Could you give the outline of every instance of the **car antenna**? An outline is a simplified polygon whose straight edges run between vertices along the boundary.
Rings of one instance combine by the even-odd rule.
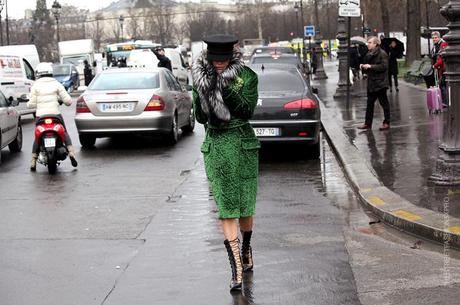
[[[266,69],[265,68],[263,64],[262,64],[261,68],[262,72]]]

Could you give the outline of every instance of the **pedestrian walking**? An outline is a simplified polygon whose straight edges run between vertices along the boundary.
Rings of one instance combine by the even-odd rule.
[[[434,73],[437,73],[437,77],[434,78],[438,80],[438,84],[441,90],[442,100],[443,104],[446,105],[448,104],[447,97],[447,90],[446,79],[444,74],[445,70],[445,64],[442,57],[440,53],[449,45],[441,37],[439,32],[436,31],[432,33],[433,44],[432,53],[432,58]]]
[[[84,71],[85,86],[88,86],[92,80],[93,78],[93,74],[92,69],[87,60],[84,60]]]
[[[160,47],[154,50],[154,53],[158,59],[159,60],[158,67],[161,67],[169,69],[171,72],[172,70],[171,62],[170,60],[165,54],[165,53],[164,49]]]
[[[398,75],[399,73],[398,68],[398,64],[397,59],[402,57],[402,55],[401,51],[397,48],[397,44],[396,41],[392,41],[389,47],[388,57],[389,59],[388,73],[389,85],[389,89],[391,93],[392,91],[392,84],[394,80],[395,91],[396,89],[397,93],[399,91],[398,84]]]
[[[349,51],[350,53],[350,67],[352,71],[353,75],[353,81],[356,81],[360,79],[360,70],[361,58],[358,47],[356,44],[352,44]]]
[[[208,46],[196,60],[192,68],[193,84],[193,103],[195,116],[198,122],[205,125],[206,131],[205,139],[201,147],[204,158],[206,174],[210,182],[218,210],[218,214],[225,239],[224,244],[226,248],[232,272],[230,290],[240,290],[242,286],[242,277],[243,271],[250,271],[253,267],[251,240],[258,182],[258,151],[261,145],[248,121],[252,116],[258,100],[258,79],[256,73],[244,65],[241,53],[235,50],[234,45],[239,41],[236,37],[229,35],[212,35],[203,40]],[[240,253],[240,240],[238,236],[238,224],[242,237],[242,245]]]
[[[380,47],[381,42],[379,38],[373,36],[368,39],[367,45],[369,50],[364,59],[364,63],[360,65],[362,71],[367,74],[368,83],[367,84],[367,103],[365,123],[357,128],[365,130],[371,129],[373,119],[375,102],[377,98],[384,111],[384,120],[382,126],[378,129],[382,130],[386,130],[390,128],[390,107],[386,92],[388,85],[388,55]]]

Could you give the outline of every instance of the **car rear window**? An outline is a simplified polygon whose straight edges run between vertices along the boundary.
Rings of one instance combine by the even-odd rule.
[[[295,72],[285,71],[277,70],[279,71],[263,72],[258,73],[259,82],[258,83],[258,87],[259,91],[272,92],[303,92],[305,89],[305,85],[301,77]]]
[[[296,57],[285,57],[281,56],[279,57],[253,57],[252,62],[252,64],[259,64],[270,63],[289,64],[298,64],[298,58]]]
[[[94,90],[110,90],[133,89],[150,89],[159,88],[159,80],[158,73],[150,72],[152,73],[143,73],[138,72],[134,73],[111,73],[101,74],[93,81],[89,87],[89,89]]]

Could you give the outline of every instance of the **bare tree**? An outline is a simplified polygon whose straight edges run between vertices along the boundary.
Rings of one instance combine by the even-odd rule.
[[[101,47],[101,43],[103,39],[104,33],[104,29],[101,22],[103,17],[100,13],[95,16],[95,19],[90,21],[88,25],[87,37],[89,37],[93,39],[95,45],[95,49],[99,51]]]
[[[148,11],[145,20],[148,24],[148,28],[150,35],[151,39],[159,42],[163,45],[165,45],[173,42],[173,34],[175,30],[175,24],[173,18],[171,5],[164,0],[160,0],[154,4],[151,10]]]
[[[33,16],[32,26],[32,30],[30,33],[30,41],[36,45],[39,54],[42,61],[53,61],[57,56],[57,42],[54,38],[54,33],[53,22],[51,18],[50,13],[46,6],[46,0],[37,0],[36,9]]]
[[[407,45],[406,60],[406,64],[410,65],[413,61],[420,58],[421,51],[420,48],[420,28],[421,24],[420,15],[420,0],[407,0],[407,36]]]

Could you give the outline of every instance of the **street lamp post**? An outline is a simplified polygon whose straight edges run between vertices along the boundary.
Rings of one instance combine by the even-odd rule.
[[[347,94],[347,76],[348,72],[347,65],[347,60],[348,52],[347,41],[348,35],[346,29],[346,21],[344,17],[338,16],[338,24],[337,26],[338,30],[337,39],[339,40],[339,44],[337,54],[338,52],[339,66],[339,77],[338,86],[334,95],[334,97],[345,97]]]
[[[442,55],[446,65],[446,76],[449,105],[447,121],[447,128],[444,129],[442,142],[439,146],[440,150],[436,164],[435,172],[428,179],[436,185],[442,185],[449,186],[460,185],[460,83],[460,0],[450,0],[440,11],[441,15],[449,21],[448,25],[449,31],[443,38],[449,45],[445,50]]]
[[[2,0],[0,0],[0,42],[3,47],[3,30],[2,25],[1,14],[3,10],[4,5],[4,1]]]
[[[300,38],[299,25],[299,17],[298,15],[300,7],[296,1],[294,7],[294,8],[296,15],[296,37],[299,38]],[[300,59],[301,57],[301,53],[300,44],[298,41],[297,46],[297,52],[299,56]]]
[[[6,25],[6,35],[7,45],[11,44],[10,43],[9,34],[9,26],[8,9],[8,0],[5,0],[5,9],[6,17],[5,15]]]
[[[123,15],[120,15],[119,18],[120,27],[121,31],[121,41],[123,41],[123,27],[124,19]]]
[[[57,0],[55,0],[51,8],[52,14],[54,15],[56,22],[56,27],[57,41],[59,44],[60,39],[59,32],[59,20],[62,8],[60,4]]]

